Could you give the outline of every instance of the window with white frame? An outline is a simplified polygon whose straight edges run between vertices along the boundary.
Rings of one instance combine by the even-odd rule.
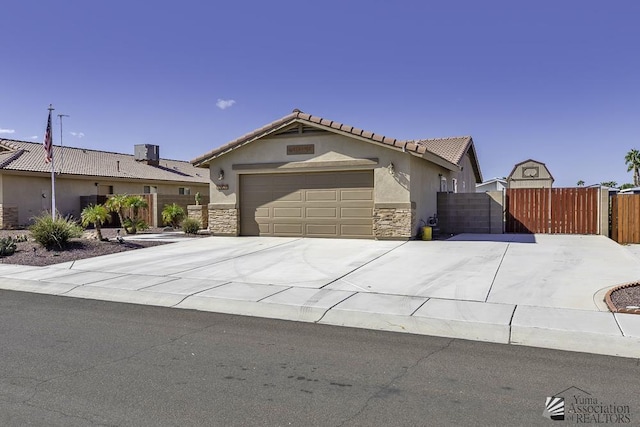
[[[190,188],[184,187],[179,187],[179,194],[182,195],[190,195]]]
[[[447,181],[446,177],[442,176],[440,178],[440,191],[442,192],[446,192],[448,191],[447,186]]]

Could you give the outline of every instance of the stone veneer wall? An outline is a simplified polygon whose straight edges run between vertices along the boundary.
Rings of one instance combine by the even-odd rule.
[[[374,206],[373,219],[373,231],[375,239],[385,239],[400,240],[411,239],[413,227],[415,220],[415,205],[413,204],[377,204]]]
[[[237,236],[239,233],[239,210],[233,205],[224,205],[208,204],[208,229],[212,234],[217,235]]]
[[[10,229],[18,227],[18,207],[14,205],[6,205],[0,204],[0,229]]]
[[[188,218],[196,220],[200,222],[200,227],[203,229],[208,229],[208,207],[205,205],[188,205],[187,208],[188,214]]]

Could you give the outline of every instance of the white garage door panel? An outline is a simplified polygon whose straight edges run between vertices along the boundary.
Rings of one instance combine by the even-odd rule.
[[[240,195],[241,235],[335,237],[372,238],[373,196],[373,171],[368,171],[349,172],[241,175]]]

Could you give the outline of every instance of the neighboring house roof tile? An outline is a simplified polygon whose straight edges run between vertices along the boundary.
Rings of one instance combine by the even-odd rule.
[[[238,138],[191,161],[195,165],[202,167],[207,165],[209,161],[236,148],[271,134],[295,122],[305,122],[336,130],[379,143],[423,155],[428,152],[454,165],[459,165],[466,151],[471,151],[472,159],[477,182],[481,182],[482,180],[472,139],[470,136],[413,140],[399,140],[370,132],[337,122],[325,119],[302,112],[295,109],[292,113]]]
[[[67,175],[71,175],[166,181],[207,184],[209,180],[209,174],[185,161],[160,159],[158,167],[134,160],[134,155],[70,147],[54,146],[54,164],[55,170]],[[42,144],[37,143],[13,140],[0,139],[0,170],[34,172],[50,172],[51,166],[44,162],[44,149]]]

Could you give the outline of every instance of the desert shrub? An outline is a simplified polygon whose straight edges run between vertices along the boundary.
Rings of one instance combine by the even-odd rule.
[[[82,234],[82,229],[75,221],[58,216],[54,219],[48,214],[44,214],[34,218],[34,223],[29,229],[35,241],[48,250],[55,249],[64,249],[71,238],[80,237]]]
[[[148,230],[149,226],[145,221],[139,218],[132,218],[126,217],[123,225],[127,234],[135,234],[139,231]]]
[[[1,238],[0,241],[0,256],[8,256],[13,255],[16,249],[16,241],[14,241],[14,239],[10,237],[5,237],[7,238]]]
[[[175,203],[170,204],[172,205],[165,205],[162,211],[162,217],[163,221],[166,225],[170,225],[176,229],[185,217],[185,213],[183,208]]]
[[[200,221],[197,220],[192,218],[186,218],[182,221],[181,225],[182,229],[186,234],[190,234],[194,235],[197,234],[200,228]]]

